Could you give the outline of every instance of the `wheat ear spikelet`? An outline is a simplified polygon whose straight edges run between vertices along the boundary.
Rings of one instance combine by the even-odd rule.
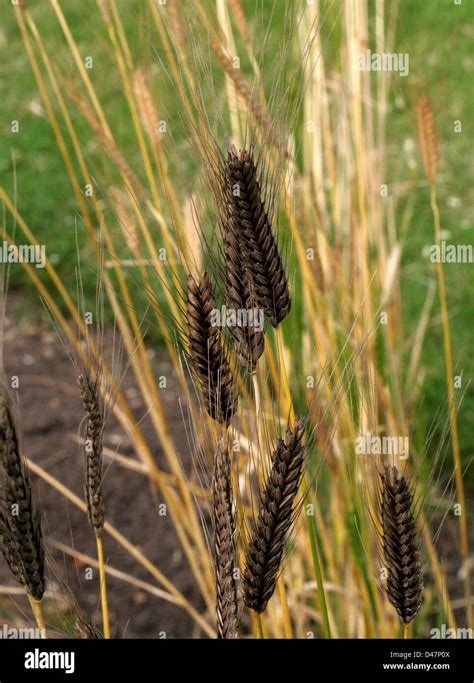
[[[135,95],[139,108],[140,116],[147,133],[154,144],[160,145],[163,139],[163,135],[160,131],[160,119],[156,110],[153,98],[149,88],[146,74],[143,69],[136,69],[133,74],[133,86]]]
[[[213,313],[215,306],[213,287],[207,273],[188,276],[187,288],[187,306],[188,346],[191,367],[198,380],[204,405],[212,418],[223,424],[228,424],[237,408],[238,402],[238,396],[233,376],[229,366],[227,356],[218,327],[213,324]]]
[[[228,4],[230,8],[239,32],[241,35],[244,42],[248,45],[250,45],[250,36],[247,22],[240,0],[228,0]]]
[[[18,545],[15,539],[10,520],[10,516],[6,510],[7,506],[3,505],[4,509],[0,509],[0,543],[3,556],[11,572],[15,579],[20,585],[25,586],[25,581],[21,566],[20,553]]]
[[[96,538],[99,568],[101,603],[104,633],[106,639],[110,638],[110,631],[106,584],[105,565],[102,538],[102,534],[105,521],[105,508],[103,496],[103,443],[104,417],[100,399],[100,389],[101,375],[99,371],[93,379],[90,373],[77,372],[77,381],[86,414],[85,455],[86,466],[85,487],[85,496],[89,520]]]
[[[109,4],[108,0],[98,0],[97,3],[100,11],[103,17],[104,21],[108,26],[112,23],[112,19],[111,17]]]
[[[399,476],[396,466],[387,467],[380,473],[382,490],[381,503],[382,541],[387,573],[386,590],[389,601],[396,608],[401,620],[405,625],[412,621],[420,609],[423,599],[423,585],[419,552],[419,542],[416,522],[412,511],[413,493],[404,476]]]
[[[98,379],[92,380],[90,376],[78,373],[77,378],[80,394],[86,414],[85,453],[86,468],[85,487],[85,496],[89,520],[96,536],[99,536],[102,532],[105,521],[105,510],[102,481],[103,475],[103,454],[102,443],[104,423],[99,394]]]
[[[437,132],[432,108],[427,97],[423,96],[416,102],[416,112],[421,154],[425,172],[431,184],[435,182],[439,161],[439,150]]]
[[[244,603],[259,614],[264,611],[275,589],[277,578],[286,544],[286,536],[294,518],[294,501],[298,491],[303,471],[304,455],[303,439],[304,429],[304,421],[300,418],[296,418],[294,425],[287,429],[284,439],[279,438],[274,452],[271,470],[261,495],[261,507],[246,552],[246,561],[243,581],[244,587]]]
[[[249,270],[245,268],[237,227],[233,218],[229,218],[226,222],[223,234],[225,261],[225,294],[227,307],[235,311],[240,310],[257,310],[257,301],[254,291],[252,277]],[[264,331],[257,329],[254,324],[239,325],[237,321],[235,325],[229,325],[229,329],[233,339],[235,353],[240,364],[248,369],[250,373],[255,372],[258,361],[264,350]]]
[[[231,146],[223,171],[225,187],[224,194],[227,204],[228,230],[235,230],[240,245],[245,267],[252,276],[253,290],[258,304],[264,311],[267,321],[275,328],[286,317],[292,305],[285,271],[264,203],[256,167],[251,152],[244,149],[239,153]]]
[[[0,519],[0,545],[6,561],[16,580],[25,587],[29,595],[36,601],[40,601],[45,591],[45,570],[44,549],[40,519],[34,504],[28,472],[21,456],[18,436],[10,405],[6,396],[0,395],[0,454],[4,491]]]
[[[218,445],[214,460],[213,483],[214,552],[215,556],[216,586],[216,609],[217,631],[219,638],[238,638],[237,594],[236,581],[234,575],[237,564],[235,536],[235,519],[232,501],[231,474],[230,460],[227,448],[222,439]]]
[[[168,21],[173,37],[182,52],[186,44],[186,35],[183,24],[180,5],[180,0],[168,0],[167,6]]]

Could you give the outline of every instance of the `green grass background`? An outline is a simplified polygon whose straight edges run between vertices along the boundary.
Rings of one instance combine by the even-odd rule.
[[[389,169],[395,179],[410,181],[421,178],[413,104],[418,93],[427,92],[433,104],[440,139],[442,160],[439,177],[439,197],[443,235],[451,243],[474,244],[473,205],[474,157],[472,153],[474,117],[474,56],[472,52],[474,33],[474,4],[468,0],[457,6],[452,0],[402,0],[395,50],[410,54],[410,76],[396,79],[388,121]],[[47,252],[69,290],[76,289],[76,238],[81,256],[85,288],[92,290],[96,283],[90,248],[77,218],[77,207],[51,127],[44,112],[12,8],[5,2],[0,23],[0,183],[11,193],[15,190],[20,211],[40,242],[47,245]],[[137,149],[126,108],[121,97],[119,79],[114,69],[110,45],[106,42],[95,2],[87,0],[80,3],[69,1],[61,4],[83,56],[91,55],[95,61],[91,76],[99,92],[118,143],[132,167],[140,174]],[[460,407],[459,425],[463,459],[466,466],[474,451],[474,388],[469,384],[474,372],[473,334],[474,318],[474,264],[454,264],[445,267],[454,351],[454,362],[463,379],[463,401]],[[424,251],[433,241],[433,226],[427,188],[419,187],[406,194],[406,201],[413,201],[413,216],[404,245],[401,271],[404,323],[408,333],[415,331],[424,301],[428,280],[435,275]],[[442,329],[436,315],[427,332],[422,354],[426,377],[417,411],[417,423],[428,427],[441,406],[446,417]],[[119,2],[134,56],[148,64],[160,55],[139,1]],[[51,56],[59,67],[66,70],[70,61],[61,30],[47,2],[43,0],[29,0],[28,5]],[[25,292],[22,315],[28,319],[41,306],[22,268],[12,269],[10,287]],[[103,151],[79,117],[74,116],[79,134],[90,140],[88,150],[98,168],[110,166],[103,160]],[[165,86],[160,94],[160,105],[172,121],[177,100],[171,89]],[[336,30],[328,37],[323,26],[322,39],[324,52],[328,59],[338,59]],[[271,41],[276,45],[284,32],[284,13],[274,15]],[[250,18],[257,5],[264,16],[273,2],[246,0],[242,3]],[[20,121],[20,132],[14,135],[10,129],[12,120]],[[454,134],[454,120],[462,121],[462,133]],[[330,6],[328,25],[339,3]],[[471,470],[470,491],[474,493],[474,477]],[[398,219],[406,206],[401,200]],[[415,159],[416,168],[410,167],[409,158]],[[434,313],[440,308],[436,299]]]

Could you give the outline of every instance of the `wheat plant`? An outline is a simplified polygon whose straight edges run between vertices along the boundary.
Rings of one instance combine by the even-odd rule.
[[[30,460],[29,469],[55,491],[59,506],[72,503],[88,517],[98,540],[104,634],[109,635],[105,574],[113,582],[121,571],[104,563],[101,543],[107,536],[149,573],[139,584],[155,599],[178,605],[191,619],[198,637],[390,638],[402,636],[400,622],[416,637],[426,635],[436,620],[454,627],[470,613],[468,514],[452,380],[454,366],[443,267],[437,268],[446,366],[448,413],[441,396],[437,427],[449,422],[448,437],[433,444],[416,410],[427,378],[421,355],[428,331],[437,324],[431,278],[415,322],[408,323],[401,283],[402,260],[417,225],[412,198],[424,176],[429,182],[437,243],[440,238],[440,217],[436,198],[438,153],[432,112],[424,99],[416,107],[422,149],[408,182],[399,158],[400,141],[389,121],[393,98],[400,95],[394,74],[361,70],[358,59],[370,43],[380,53],[396,51],[399,3],[363,0],[253,3],[235,0],[120,3],[113,0],[90,2],[90,38],[115,96],[102,90],[67,8],[52,0],[38,13],[24,6],[12,7],[42,105],[69,180],[79,243],[102,279],[106,310],[115,322],[130,379],[143,401],[143,413],[138,416],[100,344],[81,342],[88,337],[83,314],[51,258],[41,273],[28,263],[21,265],[49,310],[62,337],[90,372],[78,377],[86,418],[86,502],[45,468]],[[103,513],[103,458],[113,467],[140,473],[158,503],[165,504],[184,563],[200,600],[194,600]],[[2,238],[8,243],[42,244],[41,226],[25,219],[25,207],[4,187],[0,187],[5,218]],[[359,436],[411,436],[407,471],[390,456],[369,467],[370,456],[356,452]],[[439,521],[450,527],[457,522],[461,535],[454,561],[464,563],[464,599],[455,601],[458,578],[446,572]],[[113,418],[133,447],[133,458],[102,446],[102,405],[113,385]],[[165,359],[175,415],[180,415],[193,468],[184,465],[179,438],[148,350],[152,347]],[[451,474],[439,474],[423,454],[444,452],[450,437],[454,464]],[[255,311],[260,325],[216,322],[224,307],[232,313]],[[54,57],[45,26],[54,23],[61,59]],[[464,510],[458,522],[450,517],[454,494]],[[381,554],[389,576],[383,583],[376,574]],[[415,510],[414,489],[423,491],[425,503]],[[42,585],[40,561],[36,562],[35,585]],[[63,544],[60,550],[73,556],[78,550]],[[3,537],[8,559],[12,537]],[[138,578],[120,576],[133,587]]]

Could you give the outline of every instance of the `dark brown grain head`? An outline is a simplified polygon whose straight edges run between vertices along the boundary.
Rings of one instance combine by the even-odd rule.
[[[10,522],[10,516],[7,510],[0,510],[0,546],[4,557],[9,568],[15,579],[19,584],[24,585],[24,577],[21,569],[20,550],[17,542],[16,542]]]
[[[238,232],[234,219],[229,218],[226,223],[226,228],[223,233],[225,264],[225,291],[227,308],[233,311],[259,311],[258,299],[255,293],[251,274],[245,264]],[[237,359],[242,366],[248,369],[250,373],[255,372],[258,361],[264,350],[264,329],[258,329],[255,324],[239,325],[238,321],[235,325],[228,325],[232,336]]]
[[[219,638],[238,638],[237,593],[235,574],[237,563],[235,535],[235,520],[232,499],[231,476],[230,460],[226,446],[222,440],[218,446],[214,459],[213,484],[214,555],[215,559],[216,585],[216,610],[217,630]]]
[[[381,513],[383,553],[385,560],[385,568],[387,573],[386,590],[390,602],[396,609],[402,622],[406,624],[413,620],[422,605],[423,597],[423,585],[419,552],[419,542],[416,521],[412,510],[413,494],[409,485],[404,476],[400,476],[396,467],[387,467],[380,473],[381,481]]]
[[[0,539],[1,549],[6,561],[16,580],[25,587],[28,593],[38,601],[42,598],[45,588],[44,571],[45,567],[43,542],[40,519],[34,504],[28,472],[20,452],[19,438],[8,397],[3,392],[0,396],[0,460],[3,483],[3,494],[0,518]]]
[[[253,289],[258,305],[264,310],[266,319],[272,326],[277,327],[290,310],[291,302],[286,274],[272,229],[269,216],[264,203],[264,198],[252,152],[244,149],[239,152],[231,146],[222,171],[223,193],[226,209],[222,213],[227,219],[227,227],[223,227],[225,233],[234,231],[243,261],[243,267],[251,274]]]
[[[238,402],[238,396],[233,375],[230,369],[228,360],[219,329],[213,322],[213,313],[216,309],[212,284],[206,272],[198,275],[189,275],[187,286],[187,307],[188,341],[190,364],[199,384],[203,402],[211,417],[222,424],[228,424],[237,408]]]
[[[264,611],[274,591],[286,543],[286,536],[294,518],[294,504],[303,472],[304,450],[303,444],[304,424],[303,419],[297,418],[293,426],[288,428],[284,439],[279,438],[274,452],[271,470],[261,495],[261,507],[246,552],[246,563],[244,575],[244,601],[247,606],[259,613]]]
[[[84,450],[86,471],[85,482],[85,496],[89,519],[96,535],[101,535],[105,520],[105,507],[103,497],[103,448],[102,444],[104,425],[104,418],[100,400],[100,375],[94,379],[88,374],[79,373],[77,375],[77,381],[86,416],[86,424]]]

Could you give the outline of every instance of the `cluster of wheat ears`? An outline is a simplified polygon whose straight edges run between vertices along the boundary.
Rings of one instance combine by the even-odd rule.
[[[405,635],[416,616],[420,636],[434,620],[456,625],[458,618],[437,544],[439,515],[425,500],[438,485],[433,474],[423,476],[423,454],[412,447],[408,462],[393,456],[363,463],[353,450],[358,433],[405,434],[412,430],[410,408],[422,389],[421,351],[433,301],[431,286],[406,359],[398,272],[403,240],[412,217],[403,193],[388,200],[375,199],[374,189],[386,181],[386,124],[390,86],[387,74],[373,76],[355,69],[356,55],[369,38],[369,3],[359,0],[306,3],[300,12],[290,3],[284,12],[288,34],[281,43],[269,98],[247,18],[238,0],[194,1],[189,17],[179,1],[141,3],[136,19],[160,42],[161,88],[172,88],[199,172],[194,188],[185,184],[186,172],[171,155],[179,141],[164,133],[160,99],[152,91],[150,69],[136,63],[119,2],[105,0],[97,2],[122,100],[137,145],[129,160],[121,148],[60,2],[51,0],[47,10],[57,21],[65,41],[61,60],[53,60],[33,14],[25,6],[13,8],[38,88],[72,186],[78,214],[100,267],[100,279],[118,329],[129,369],[139,389],[168,469],[160,468],[97,337],[90,333],[81,308],[64,286],[52,262],[46,264],[47,283],[29,263],[22,264],[46,304],[72,355],[85,416],[85,501],[36,463],[23,458],[6,377],[0,399],[1,549],[14,578],[26,589],[38,626],[44,630],[45,542],[27,471],[31,470],[86,514],[96,538],[104,637],[110,637],[106,576],[119,573],[104,560],[103,539],[112,538],[154,577],[161,598],[181,607],[193,620],[197,633],[213,637],[385,637]],[[148,477],[154,496],[164,501],[205,608],[200,612],[139,548],[107,520],[105,460]],[[139,305],[159,330],[186,408],[196,472],[189,477],[169,429],[158,384],[150,363]],[[424,442],[442,459],[448,440],[452,450],[456,500],[465,508],[452,380],[453,366],[443,270],[441,264],[433,275],[439,286],[445,348],[449,426],[439,444]],[[436,197],[438,154],[434,118],[427,98],[421,97],[416,107],[423,164],[431,195],[436,243],[441,237]],[[103,446],[108,403],[137,456],[128,458]],[[375,3],[375,39],[380,53],[394,45],[396,6],[387,15],[383,2]],[[459,559],[464,562],[464,607],[469,621],[471,605],[466,513],[459,518]],[[323,38],[339,26],[343,68],[328,75],[325,68]],[[258,311],[265,325],[216,325],[215,313],[223,303],[229,311]],[[41,241],[3,187],[0,196],[21,235],[33,245]],[[79,115],[100,152],[97,170],[76,124]],[[102,635],[77,608],[78,629],[85,638]],[[248,70],[235,67],[234,54],[247,58]],[[295,73],[283,70],[297,52]],[[215,86],[213,59],[224,82]],[[141,299],[134,300],[131,281],[139,285]],[[15,237],[4,224],[4,239],[12,243]],[[380,312],[387,312],[387,323],[379,325]],[[155,596],[156,585],[140,583]],[[210,512],[212,534],[203,521]],[[120,578],[134,585],[134,577],[122,574]]]

